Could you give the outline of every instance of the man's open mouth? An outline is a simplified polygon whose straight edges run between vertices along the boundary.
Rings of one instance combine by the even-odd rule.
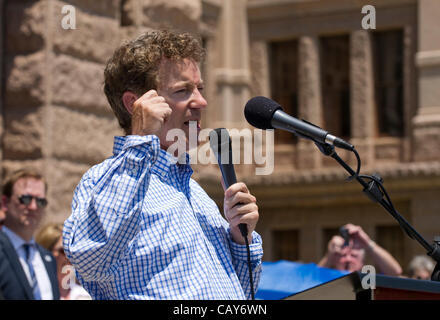
[[[189,127],[191,123],[194,126],[195,123],[195,127],[198,129],[202,128],[201,127],[200,121],[196,120],[191,120],[184,122],[184,125]]]

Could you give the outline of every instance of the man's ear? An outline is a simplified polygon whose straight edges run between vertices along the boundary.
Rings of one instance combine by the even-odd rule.
[[[9,211],[8,210],[8,197],[6,195],[2,195],[1,198],[1,203],[0,208],[5,212]]]
[[[130,114],[134,113],[133,112],[133,103],[138,99],[137,95],[132,92],[128,91],[127,91],[123,93],[122,100],[125,107]]]

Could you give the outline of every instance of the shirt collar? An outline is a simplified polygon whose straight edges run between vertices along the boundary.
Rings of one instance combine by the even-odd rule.
[[[5,226],[3,226],[2,229],[8,237],[11,242],[13,246],[16,251],[26,243],[28,243],[34,245],[35,245],[35,239],[33,238],[28,242],[27,242],[14,232],[10,229]]]
[[[193,173],[190,163],[191,159],[189,154],[185,152],[178,158],[167,152],[167,151],[160,148],[160,142],[158,137],[154,135],[140,136],[131,135],[127,136],[115,136],[114,140],[113,153],[115,156],[125,149],[135,146],[147,143],[150,143],[154,153],[157,152],[157,158],[151,169],[153,172],[165,178],[173,168],[177,169],[177,172],[186,172]]]

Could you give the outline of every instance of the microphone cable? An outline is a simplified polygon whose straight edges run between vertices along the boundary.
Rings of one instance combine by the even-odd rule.
[[[248,239],[248,232],[247,228],[245,224],[241,224],[240,223],[239,228],[243,237],[244,238],[247,252],[247,261],[249,274],[251,294],[251,300],[255,300],[254,286],[253,279],[252,268],[250,254],[250,247]]]

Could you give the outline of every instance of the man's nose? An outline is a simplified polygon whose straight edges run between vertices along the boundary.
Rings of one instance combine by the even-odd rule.
[[[207,104],[207,102],[205,98],[203,97],[202,92],[198,89],[196,88],[193,93],[192,96],[192,100],[190,103],[190,107],[193,108],[202,109],[206,108]]]
[[[36,203],[36,199],[34,196],[31,200],[31,201],[27,207],[28,209],[33,210],[37,210],[38,208],[37,201]]]
[[[341,258],[341,260],[345,261],[349,261],[350,259],[350,255],[348,254],[343,254]]]

